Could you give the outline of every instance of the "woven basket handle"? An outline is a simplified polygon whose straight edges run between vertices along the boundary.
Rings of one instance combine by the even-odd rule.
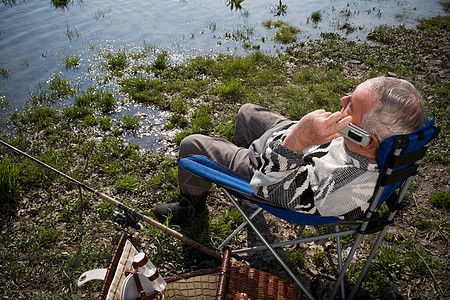
[[[229,248],[225,248],[223,252],[222,263],[220,273],[220,277],[217,290],[216,296],[216,300],[224,300],[225,298],[228,286],[229,274],[228,269],[229,271],[230,259],[231,251]]]
[[[137,300],[141,300],[145,299],[146,295],[141,283],[138,273],[134,270],[127,271],[131,273],[132,273],[135,281],[136,287],[138,291],[139,297],[135,299]]]

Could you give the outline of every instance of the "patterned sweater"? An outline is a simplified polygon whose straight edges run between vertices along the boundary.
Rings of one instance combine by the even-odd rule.
[[[267,140],[265,149],[261,156],[261,165],[252,178],[250,184],[255,194],[266,199],[276,206],[304,213],[325,216],[335,216],[346,219],[353,219],[358,217],[368,208],[370,199],[373,193],[379,173],[379,168],[376,160],[351,152],[344,142],[344,138],[340,137],[322,145],[309,147],[300,152],[293,152],[282,145],[281,141],[285,138],[293,123],[276,132]]]

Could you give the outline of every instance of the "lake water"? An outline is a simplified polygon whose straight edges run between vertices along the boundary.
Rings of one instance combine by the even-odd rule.
[[[230,0],[139,0],[127,1],[73,0],[63,7],[57,7],[49,0],[2,0],[0,7],[0,69],[8,71],[6,78],[0,75],[0,97],[8,101],[10,108],[2,111],[2,115],[12,110],[19,109],[28,99],[28,95],[46,84],[49,78],[56,74],[76,82],[84,88],[92,83],[92,71],[96,65],[96,55],[103,49],[142,49],[149,46],[168,51],[173,62],[182,61],[187,56],[194,54],[217,53],[232,53],[240,55],[247,53],[241,43],[247,42],[252,45],[258,45],[263,53],[274,54],[283,47],[271,40],[275,30],[264,27],[261,22],[281,20],[302,30],[298,40],[318,39],[320,32],[336,32],[356,41],[365,41],[365,34],[380,24],[412,27],[418,24],[416,20],[444,14],[438,0],[282,0],[282,11],[279,0],[243,0],[240,11],[230,5]],[[62,61],[66,56],[77,56],[82,60],[79,69],[67,69]],[[320,11],[322,17],[320,23],[314,24],[307,19],[316,11]],[[348,35],[339,28],[345,22],[358,29]],[[129,108],[133,113],[154,114],[150,108]],[[237,40],[229,37],[243,32],[247,40]]]

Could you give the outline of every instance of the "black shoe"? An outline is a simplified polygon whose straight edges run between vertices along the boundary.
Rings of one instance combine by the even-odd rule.
[[[200,196],[180,195],[180,200],[176,203],[163,204],[157,205],[153,211],[157,219],[164,222],[168,217],[171,224],[179,225],[191,220],[205,211],[206,207],[206,200],[207,194],[205,194]]]

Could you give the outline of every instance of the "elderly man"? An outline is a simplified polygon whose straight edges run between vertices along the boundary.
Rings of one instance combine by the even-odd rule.
[[[179,153],[180,157],[198,154],[206,157],[250,181],[253,192],[276,206],[305,213],[326,216],[336,216],[347,219],[355,218],[362,214],[368,207],[379,173],[376,157],[379,144],[389,136],[413,132],[422,126],[427,119],[422,96],[409,82],[397,78],[377,77],[358,85],[352,94],[341,99],[342,111],[333,113],[322,110],[313,111],[296,122],[287,119],[274,111],[255,105],[247,104],[241,107],[236,118],[234,143],[221,139],[200,135],[190,135],[181,142]],[[153,212],[161,220],[171,215],[171,223],[180,224],[189,220],[205,211],[206,196],[211,186],[210,183],[179,168],[178,177],[180,200],[176,203],[157,205]],[[370,143],[366,146],[359,145],[337,133],[350,123],[359,126],[371,133]]]

